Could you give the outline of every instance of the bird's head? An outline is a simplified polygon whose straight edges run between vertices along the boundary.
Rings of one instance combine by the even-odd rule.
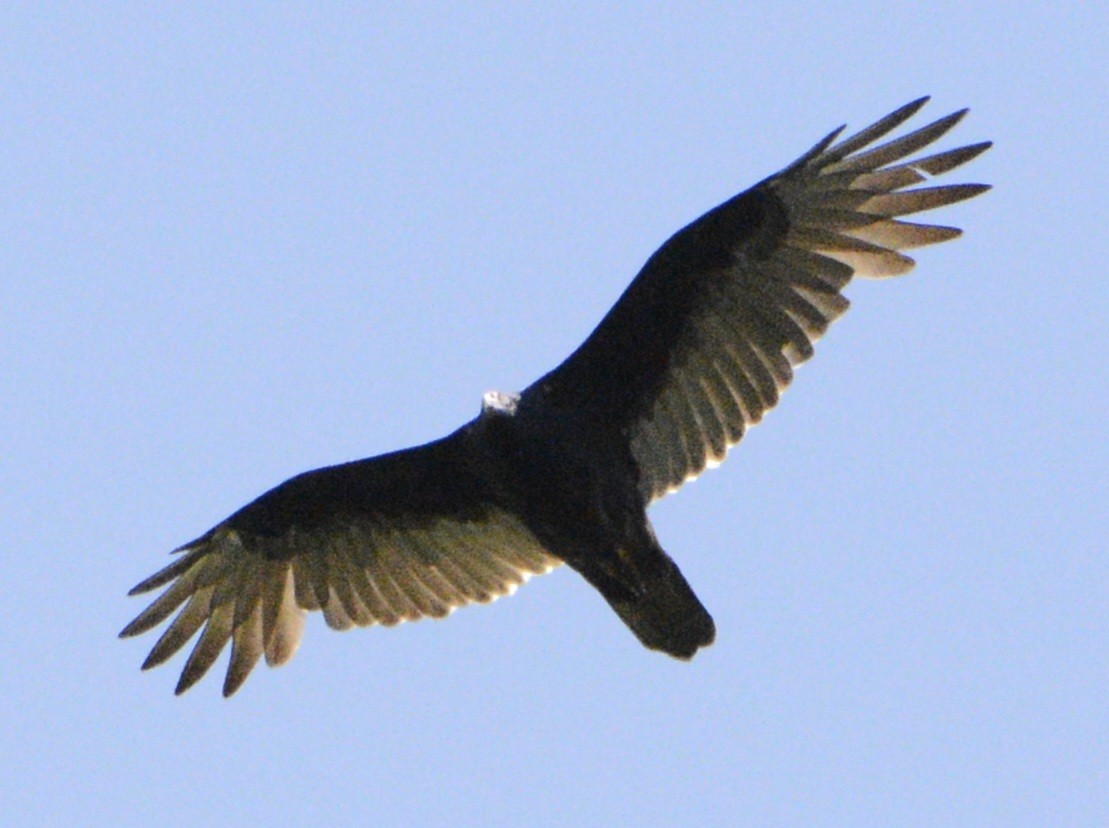
[[[481,412],[482,416],[515,416],[520,398],[519,394],[496,391],[486,391],[483,396]]]

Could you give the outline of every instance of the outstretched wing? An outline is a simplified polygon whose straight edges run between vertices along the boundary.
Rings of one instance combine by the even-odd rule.
[[[593,333],[565,362],[524,392],[550,406],[589,406],[598,421],[627,435],[640,472],[640,491],[646,500],[656,499],[724,458],[726,451],[775,404],[792,377],[792,368],[812,356],[813,344],[849,305],[841,292],[853,276],[885,277],[907,272],[915,263],[900,250],[952,239],[962,232],[956,228],[898,221],[897,217],[967,199],[989,188],[978,184],[913,187],[972,159],[991,146],[985,142],[911,160],[904,159],[941,137],[963,117],[965,109],[880,146],[866,149],[919,111],[927,97],[906,105],[850,138],[834,143],[843,128],[832,133],[789,167],[705,214],[669,239],[652,257]]]
[[[183,693],[206,673],[230,640],[233,647],[222,693],[234,694],[263,654],[272,667],[290,659],[300,642],[305,610],[321,610],[330,628],[339,629],[443,616],[469,602],[487,602],[511,592],[533,574],[546,572],[558,564],[514,515],[494,503],[496,499],[473,457],[463,430],[443,439],[420,447],[302,474],[271,490],[194,541],[175,550],[182,557],[130,590],[133,595],[166,586],[165,591],[121,632],[122,638],[147,632],[181,608],[147,657],[143,670],[163,663],[204,627],[184,667],[176,692]]]

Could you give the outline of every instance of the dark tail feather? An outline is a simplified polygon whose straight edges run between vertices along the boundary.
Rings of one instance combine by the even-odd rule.
[[[715,626],[712,618],[696,596],[676,565],[662,549],[655,551],[657,557],[645,566],[642,560],[636,562],[635,588],[630,588],[625,578],[617,578],[611,568],[574,567],[596,587],[623,621],[647,648],[664,652],[679,659],[688,660],[702,647],[712,643],[715,636]]]

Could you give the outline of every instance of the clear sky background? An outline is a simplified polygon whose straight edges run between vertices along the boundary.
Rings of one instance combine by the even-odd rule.
[[[128,4],[6,4],[0,15],[0,583],[0,808],[4,825],[971,825],[1109,825],[1109,527],[1107,523],[1107,123],[1106,6],[1093,3],[727,3],[708,4],[509,4],[342,6],[190,4],[186,9]],[[124,592],[167,560],[166,554],[293,472],[428,441],[475,415],[484,389],[519,389],[561,360],[585,337],[654,249],[682,224],[789,162],[839,123],[861,127],[921,93],[935,96],[917,123],[968,105],[973,111],[943,147],[992,138],[997,146],[952,180],[993,182],[991,194],[931,215],[967,230],[960,241],[923,251],[908,278],[852,286],[853,310],[830,332],[777,409],[714,471],[651,510],[658,533],[718,622],[718,642],[687,665],[643,649],[592,589],[568,569],[532,581],[511,598],[434,622],[334,634],[314,615],[297,658],[277,672],[260,667],[231,702],[211,676],[180,699],[171,694],[182,660],[144,675],[137,669],[156,636],[120,643],[116,632],[145,605]]]

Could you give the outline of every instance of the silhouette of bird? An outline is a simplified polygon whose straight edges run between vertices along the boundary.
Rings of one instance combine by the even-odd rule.
[[[645,512],[649,504],[724,459],[726,452],[777,403],[796,366],[813,355],[813,344],[849,305],[842,292],[853,276],[884,277],[905,273],[915,264],[902,250],[954,239],[957,228],[900,221],[898,217],[968,199],[988,189],[986,185],[917,186],[978,156],[991,145],[988,141],[909,160],[961,121],[965,109],[877,146],[873,145],[916,113],[928,100],[922,97],[837,144],[838,128],[785,169],[716,207],[672,236],[650,259],[590,336],[567,360],[519,394],[486,393],[478,416],[448,436],[418,447],[304,473],[278,485],[180,549],[176,560],[132,589],[130,595],[167,587],[120,635],[143,634],[179,611],[143,663],[143,670],[164,662],[201,630],[175,690],[183,693],[206,673],[230,640],[231,654],[222,693],[234,694],[261,657],[278,666],[292,657],[300,641],[306,611],[320,610],[332,629],[444,617],[457,607],[510,593],[531,576],[566,563],[593,585],[645,646],[685,660],[715,639],[714,622],[657,539]]]

